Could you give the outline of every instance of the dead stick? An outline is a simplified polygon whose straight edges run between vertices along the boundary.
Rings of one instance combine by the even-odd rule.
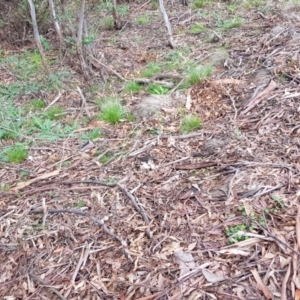
[[[120,242],[123,247],[127,247],[127,242],[123,240],[115,234],[105,225],[104,220],[100,220],[86,212],[80,211],[81,210],[65,209],[50,209],[46,211],[48,214],[65,213],[73,214],[82,216],[90,218],[91,220],[102,227],[106,233],[116,240]],[[30,213],[37,214],[43,213],[45,212],[41,209],[36,209],[38,210],[31,210]],[[126,253],[127,258],[133,262],[133,260],[128,252],[124,249],[123,248],[125,255]]]
[[[135,197],[123,186],[119,183],[115,183],[109,184],[105,182],[101,181],[87,180],[83,180],[85,181],[73,181],[63,182],[63,184],[75,184],[84,183],[93,184],[97,184],[109,187],[113,187],[118,186],[124,193],[129,199],[131,202],[136,211],[141,215],[144,221],[148,226],[150,222],[148,217],[144,211],[136,201]],[[147,230],[147,234],[150,239],[152,237],[151,233]]]
[[[130,200],[132,204],[135,209],[143,218],[144,221],[148,226],[150,222],[148,217],[144,211],[138,204],[136,201],[135,197],[126,189],[127,188],[121,185],[122,184],[117,183],[117,185],[124,193]],[[149,238],[152,238],[152,235],[150,231],[148,230],[147,229],[147,234]]]

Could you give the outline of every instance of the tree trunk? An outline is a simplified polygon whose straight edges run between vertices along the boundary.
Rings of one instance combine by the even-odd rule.
[[[40,37],[37,24],[35,8],[32,0],[28,0],[28,2],[30,6],[30,11],[32,22],[33,29],[34,33],[35,40],[41,56],[44,67],[47,73],[50,74],[50,72],[46,59]]]
[[[172,49],[175,48],[176,45],[175,44],[173,38],[171,25],[168,17],[164,6],[163,0],[159,0],[159,2],[160,10],[163,16],[166,28],[167,28],[168,38],[169,45]]]
[[[81,69],[83,73],[85,80],[88,81],[91,79],[89,68],[85,60],[83,52],[82,38],[83,34],[84,17],[85,7],[85,0],[81,0],[81,8],[79,18],[79,22],[77,36],[77,51],[81,66]]]
[[[63,40],[63,37],[60,26],[56,18],[56,14],[53,0],[49,0],[49,5],[51,13],[52,18],[53,20],[56,32],[59,38],[60,44],[60,48],[62,51],[64,42]]]

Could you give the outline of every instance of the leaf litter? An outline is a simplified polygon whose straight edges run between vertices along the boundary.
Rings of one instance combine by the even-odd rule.
[[[160,116],[143,119],[142,123],[120,124],[110,128],[100,122],[90,126],[106,126],[106,137],[93,140],[87,148],[81,147],[71,138],[30,149],[30,159],[18,166],[1,163],[0,178],[10,189],[1,193],[0,236],[0,294],[3,299],[218,299],[299,299],[300,286],[298,268],[300,251],[299,214],[299,93],[299,25],[291,21],[287,8],[266,16],[260,12],[249,12],[248,22],[229,32],[224,32],[220,41],[232,45],[229,54],[217,68],[213,77],[193,86],[189,92],[189,111],[201,116],[203,127],[195,133],[184,135],[177,134],[180,125],[178,115],[167,109],[172,105],[160,106]],[[202,43],[201,52],[193,36],[177,37],[180,42],[191,45],[194,55],[204,60],[215,45]],[[113,155],[109,163],[100,163],[94,157],[95,149],[103,155],[109,150]],[[179,27],[190,22],[191,16],[177,14]],[[30,179],[21,180],[21,169],[30,170]],[[160,47],[161,36],[154,34],[154,48]],[[123,54],[116,48],[114,54],[121,64]],[[124,69],[123,77],[127,77],[131,70]],[[62,161],[71,161],[70,166],[64,165]],[[129,59],[135,60],[132,50]],[[132,106],[138,100],[132,98]]]

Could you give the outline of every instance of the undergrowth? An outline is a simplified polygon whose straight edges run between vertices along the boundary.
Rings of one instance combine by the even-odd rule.
[[[182,121],[181,128],[180,126],[181,131],[185,133],[189,133],[200,128],[201,128],[202,124],[200,119],[198,116],[192,115],[187,115],[186,117],[185,115]]]
[[[108,123],[113,124],[119,123],[126,116],[126,112],[124,108],[121,103],[117,100],[113,99],[114,100],[109,99],[101,104],[101,112],[99,116],[100,120],[102,120]]]

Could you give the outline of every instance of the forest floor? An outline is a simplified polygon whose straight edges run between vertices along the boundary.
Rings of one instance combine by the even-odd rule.
[[[300,209],[299,205],[300,187],[300,101],[300,7],[297,3],[249,0],[240,2],[211,2],[198,9],[169,2],[165,5],[172,24],[176,49],[170,49],[162,17],[154,3],[150,1],[120,5],[120,17],[127,22],[121,30],[112,30],[104,14],[94,46],[103,67],[98,83],[85,84],[74,68],[71,77],[58,65],[51,65],[53,73],[46,83],[39,79],[33,43],[25,49],[4,49],[1,53],[0,79],[1,89],[0,135],[1,139],[0,160],[0,299],[237,299],[300,299]],[[104,99],[120,99],[125,109],[131,113],[119,123],[112,125],[98,119]],[[201,127],[190,132],[183,126],[187,115],[201,117]],[[24,150],[27,158],[15,164],[11,161]],[[56,91],[47,91],[47,86],[58,82],[64,85]],[[194,82],[193,72],[198,70],[203,78]],[[71,68],[73,61],[65,61],[65,68]],[[50,49],[46,55],[55,59]],[[100,22],[98,14],[93,22]],[[47,106],[38,108],[42,101]]]

